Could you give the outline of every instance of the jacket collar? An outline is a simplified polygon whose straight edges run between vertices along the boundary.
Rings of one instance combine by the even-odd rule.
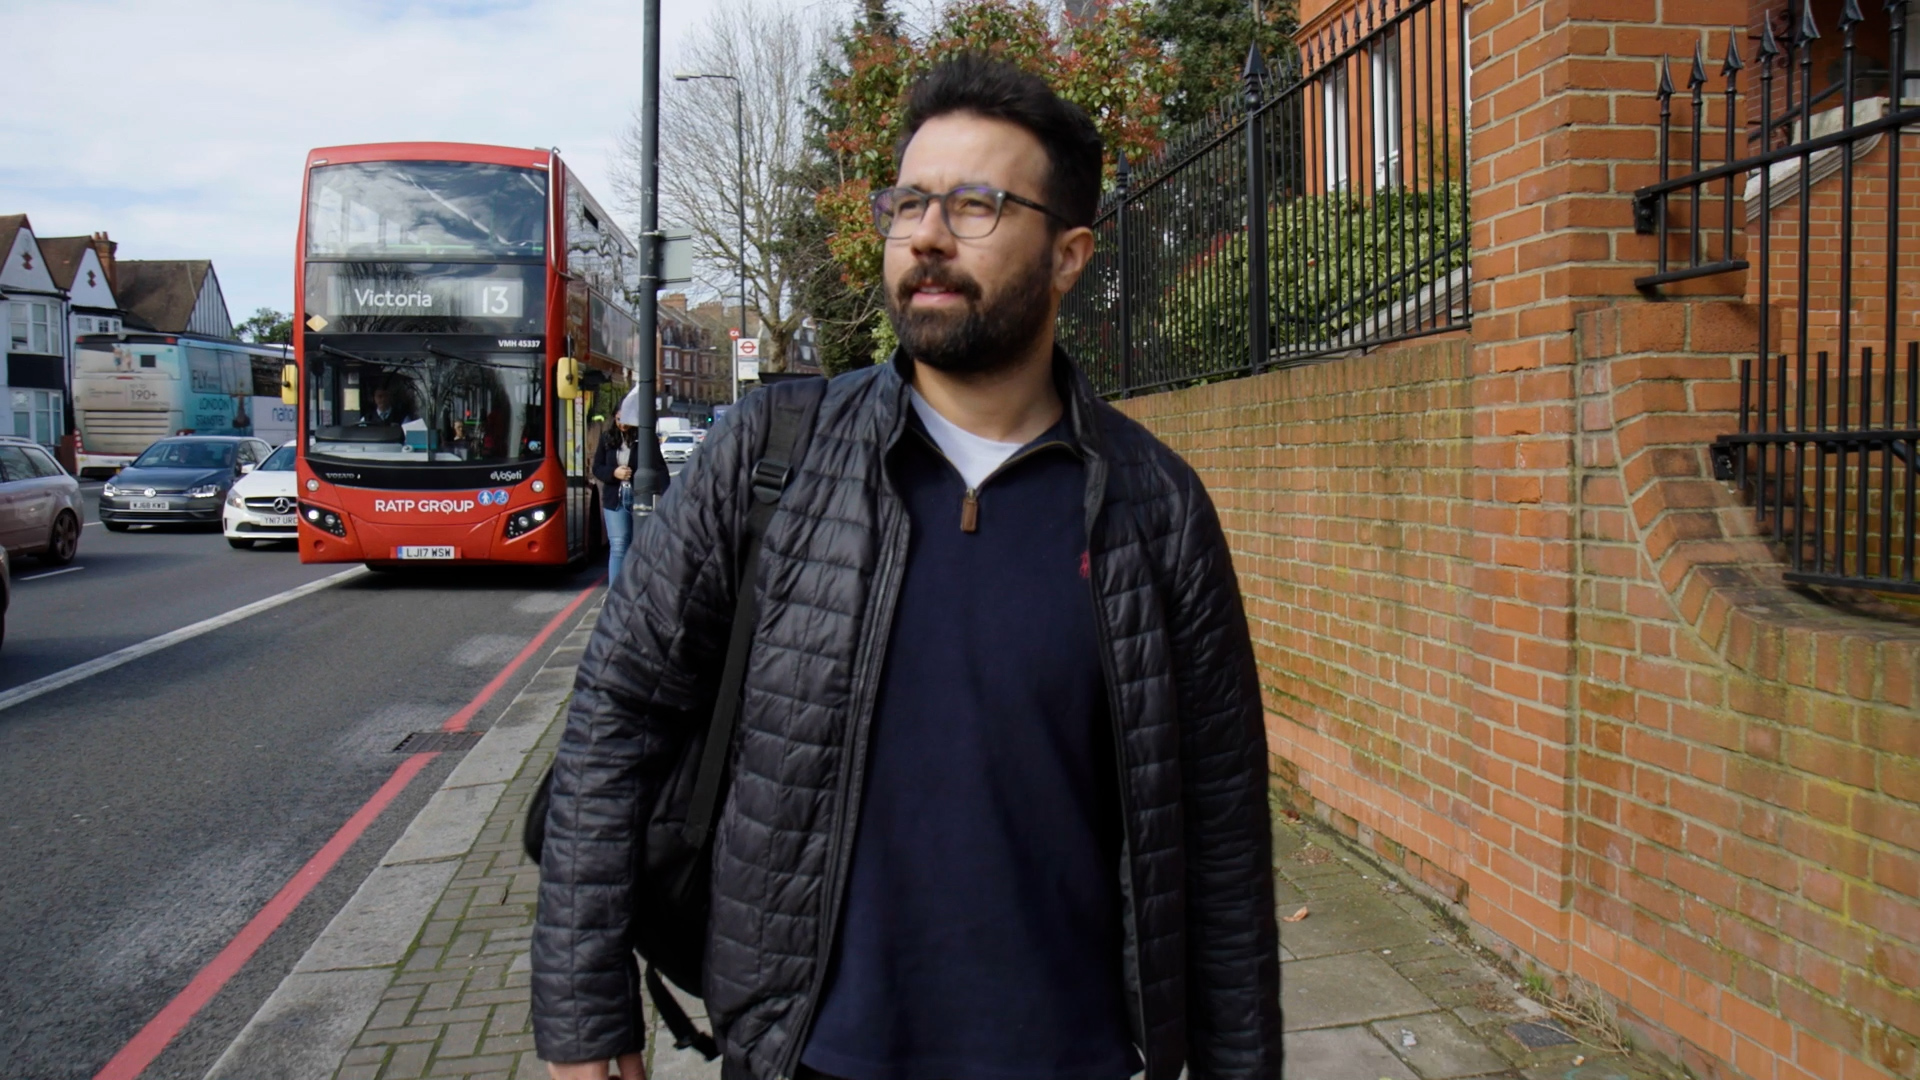
[[[1052,360],[1052,375],[1065,409],[1068,435],[1076,451],[1089,458],[1101,458],[1104,445],[1098,418],[1099,399],[1078,367],[1062,347],[1055,344]],[[885,366],[886,370],[881,376],[888,391],[882,394],[882,428],[888,432],[887,445],[891,446],[903,430],[912,411],[908,396],[914,361],[897,346]]]

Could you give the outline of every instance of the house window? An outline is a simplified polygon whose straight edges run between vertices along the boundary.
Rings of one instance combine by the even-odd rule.
[[[1343,191],[1349,186],[1350,138],[1346,67],[1341,63],[1325,76],[1322,83],[1323,125],[1325,144],[1325,182],[1328,192]]]
[[[64,397],[60,391],[25,389],[14,389],[10,391],[13,414],[13,434],[50,446],[54,445],[62,433],[64,414]]]
[[[93,332],[93,321],[91,317],[83,316],[76,316],[76,323],[77,332],[84,334]]]
[[[1402,120],[1400,59],[1397,33],[1389,33],[1370,49],[1372,72],[1372,91],[1371,108],[1374,178],[1375,190],[1393,189],[1402,186]]]
[[[10,326],[10,351],[48,354],[55,352],[51,305],[41,301],[14,301],[9,304]]]

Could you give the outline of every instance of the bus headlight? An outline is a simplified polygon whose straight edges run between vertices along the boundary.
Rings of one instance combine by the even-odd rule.
[[[505,531],[505,539],[514,539],[533,531],[558,515],[558,503],[544,506],[516,509],[507,516]]]
[[[311,526],[322,530],[338,537],[346,537],[346,531],[343,520],[337,512],[321,507],[303,504],[298,509],[302,521]]]

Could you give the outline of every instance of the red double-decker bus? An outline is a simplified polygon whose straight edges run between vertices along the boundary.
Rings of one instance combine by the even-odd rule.
[[[361,562],[384,569],[424,562],[558,564],[580,559],[599,547],[604,530],[589,469],[593,445],[640,362],[641,347],[626,299],[639,252],[551,151],[446,143],[393,143],[321,148],[309,154],[299,236],[295,352],[282,393],[298,407],[298,542],[302,562]]]

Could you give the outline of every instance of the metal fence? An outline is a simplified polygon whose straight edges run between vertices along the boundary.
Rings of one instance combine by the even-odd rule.
[[[1715,474],[1746,491],[1763,526],[1786,548],[1788,581],[1920,593],[1916,569],[1916,478],[1920,471],[1920,326],[1911,300],[1920,270],[1902,250],[1920,222],[1903,216],[1903,142],[1920,124],[1920,107],[1903,107],[1920,89],[1898,62],[1865,78],[1854,41],[1861,11],[1850,1],[1840,20],[1840,80],[1822,92],[1813,86],[1814,42],[1821,36],[1808,4],[1792,11],[1784,41],[1768,18],[1751,68],[1733,40],[1717,71],[1723,86],[1710,92],[1708,65],[1697,51],[1683,92],[1664,70],[1658,90],[1662,127],[1661,180],[1634,193],[1636,226],[1659,237],[1660,263],[1636,283],[1649,290],[1684,280],[1746,270],[1760,309],[1758,349],[1740,362],[1740,425],[1713,446]],[[1891,58],[1906,56],[1905,2],[1888,4]],[[1747,81],[1753,136],[1740,144],[1743,71]],[[1722,141],[1720,165],[1703,164],[1703,148]],[[1668,178],[1674,155],[1688,162],[1686,175]],[[1783,102],[1789,123],[1780,123],[1775,102]],[[1835,102],[1825,113],[1810,109],[1825,99]],[[1752,141],[1760,152],[1735,158]],[[1676,98],[1685,116],[1676,124]]]
[[[1241,95],[1174,137],[1153,160],[1132,166],[1124,160],[1096,223],[1096,255],[1062,308],[1059,336],[1103,394],[1121,395],[1252,373],[1466,325],[1469,317],[1464,44],[1461,0],[1370,1],[1314,38],[1273,77],[1257,53],[1250,53]]]

